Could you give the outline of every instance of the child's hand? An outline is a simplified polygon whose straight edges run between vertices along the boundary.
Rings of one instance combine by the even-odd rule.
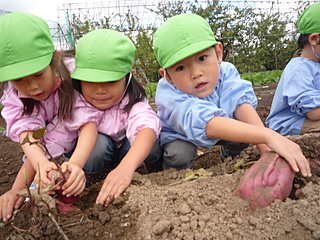
[[[4,222],[11,218],[12,214],[14,209],[18,209],[21,205],[23,202],[25,198],[21,197],[18,197],[17,194],[21,189],[12,189],[0,196],[0,219]]]
[[[48,161],[47,163],[42,165],[41,167],[40,165],[38,170],[37,168],[37,172],[34,179],[34,183],[36,187],[37,189],[38,187],[39,179],[40,177],[40,184],[41,188],[45,188],[46,187],[51,183],[51,181],[48,177],[48,173],[52,170],[56,170],[57,169],[56,165],[52,162]]]
[[[311,177],[311,171],[310,166],[308,161],[303,154],[300,148],[300,146],[287,138],[277,133],[272,131],[274,133],[270,135],[269,136],[269,142],[267,142],[267,144],[272,150],[276,152],[287,161],[295,172],[299,172],[300,171],[303,176],[306,177]]]
[[[133,174],[134,172],[130,171],[126,169],[121,169],[119,166],[113,170],[108,174],[100,191],[96,200],[96,204],[106,205],[115,198],[119,196],[130,184],[132,180]]]
[[[70,172],[70,176],[67,177],[67,181],[62,185],[62,190],[63,190],[62,194],[67,196],[67,197],[80,195],[83,191],[85,189],[86,179],[84,172],[79,166],[73,163],[69,162],[65,162],[61,165],[61,169],[63,173],[65,173]]]
[[[257,206],[262,207],[270,205],[275,199],[279,199],[283,200],[288,197],[292,189],[293,180],[295,174],[290,166],[287,161],[286,161],[277,154],[273,152],[265,152],[258,161],[247,170],[242,178],[241,178],[239,186],[236,190],[235,194],[248,201],[251,209],[254,211]]]

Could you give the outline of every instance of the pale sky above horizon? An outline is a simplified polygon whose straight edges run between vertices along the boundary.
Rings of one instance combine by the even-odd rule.
[[[76,2],[84,2],[87,0],[0,0],[0,10],[13,11],[21,11],[31,13],[36,15],[44,19],[45,20],[49,20],[58,21],[58,6],[59,4]]]

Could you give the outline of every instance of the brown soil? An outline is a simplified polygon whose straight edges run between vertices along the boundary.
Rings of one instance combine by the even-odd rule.
[[[245,170],[231,171],[234,165],[241,157],[247,161],[255,160],[259,157],[255,147],[251,146],[245,150],[234,160],[230,160],[223,163],[220,159],[219,147],[214,147],[210,149],[199,149],[199,156],[195,162],[194,169],[205,168],[212,176],[191,181],[183,181],[176,183],[185,177],[185,173],[192,170],[177,171],[171,170],[146,175],[143,168],[139,168],[135,175],[132,183],[124,194],[107,207],[99,207],[94,203],[102,182],[94,185],[84,191],[79,201],[76,205],[80,211],[67,215],[42,212],[40,216],[33,216],[30,210],[26,208],[18,213],[13,220],[0,224],[0,239],[68,239],[72,240],[113,239],[155,240],[160,239],[190,240],[221,239],[277,239],[281,240],[290,239],[320,239],[320,214],[319,155],[320,135],[304,135],[290,138],[300,145],[305,155],[311,162],[313,176],[309,179],[303,178],[300,174],[296,174],[293,189],[289,198],[284,201],[277,200],[268,207],[258,209],[254,212],[248,209],[248,203],[232,194]],[[21,159],[22,155],[20,147],[2,134],[0,134],[0,174],[1,194],[9,190],[22,163]],[[259,106],[257,110],[260,116],[264,121],[269,112],[271,102],[276,84],[254,87],[259,100]],[[0,126],[5,126],[2,120]]]

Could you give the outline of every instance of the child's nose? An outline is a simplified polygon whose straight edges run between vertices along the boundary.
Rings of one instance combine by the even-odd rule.
[[[99,93],[103,93],[107,92],[107,87],[105,83],[100,83],[98,86],[97,90]]]
[[[37,89],[38,88],[38,84],[37,81],[30,79],[29,78],[27,85],[27,90],[31,91]]]
[[[202,77],[202,72],[200,68],[193,68],[192,71],[192,79],[196,79],[200,77],[201,75]]]

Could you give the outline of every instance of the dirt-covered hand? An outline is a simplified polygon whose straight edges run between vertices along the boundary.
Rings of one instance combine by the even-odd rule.
[[[17,193],[21,190],[17,189],[12,189],[0,196],[0,219],[5,222],[9,219],[11,218],[12,214],[14,209],[18,209],[22,204],[25,198],[17,196]]]
[[[113,199],[121,195],[131,183],[133,175],[132,171],[126,169],[122,169],[119,166],[113,170],[108,174],[100,191],[97,197],[96,202],[97,204],[106,205],[110,203]]]
[[[48,161],[47,163],[41,166],[39,166],[39,169],[38,169],[34,179],[34,182],[36,186],[36,188],[39,184],[40,183],[41,188],[44,188],[50,184],[51,182],[50,178],[48,176],[49,172],[58,168],[56,166],[53,162]]]
[[[64,162],[61,166],[61,168],[62,172],[66,173],[70,173],[68,177],[66,178],[66,182],[64,182],[62,186],[63,194],[64,195],[68,196],[68,197],[73,195],[76,196],[80,195],[83,191],[85,189],[86,179],[83,169],[76,164],[71,162]]]
[[[290,166],[287,161],[280,157],[277,153],[271,152],[265,152],[258,161],[247,170],[242,178],[238,187],[235,191],[235,195],[239,196],[245,200],[249,201],[250,208],[254,211],[258,207],[264,207],[270,205],[275,199],[279,199],[283,200],[288,197],[292,189],[292,186],[295,173]]]
[[[62,173],[57,170],[53,170],[48,173],[48,178],[55,184],[60,185],[60,187],[56,187],[55,189],[56,189],[55,191],[57,195],[57,200],[60,202],[73,204],[79,200],[79,196],[68,196],[68,197],[62,194],[61,186],[65,183],[70,176],[70,172],[66,171],[68,172],[63,173],[63,175],[62,177]]]

